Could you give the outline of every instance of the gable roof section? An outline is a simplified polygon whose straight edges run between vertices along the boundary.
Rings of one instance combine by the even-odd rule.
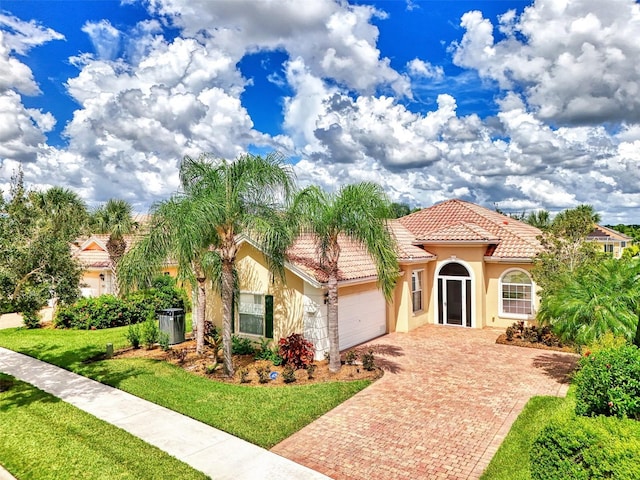
[[[587,239],[591,240],[606,241],[631,241],[632,237],[612,229],[596,224],[592,232],[588,234]]]
[[[490,245],[485,255],[497,259],[515,259],[532,258],[541,250],[541,246],[536,237],[542,233],[539,229],[496,212],[472,203],[456,199],[443,202],[401,218],[400,223],[415,235],[417,243],[445,243],[449,242],[472,243],[484,242]]]
[[[105,269],[110,268],[111,263],[106,246],[109,238],[109,234],[95,234],[79,239],[72,247],[72,253],[80,262],[83,268],[88,269]],[[126,248],[125,253],[129,250],[136,237],[133,235],[125,235]]]

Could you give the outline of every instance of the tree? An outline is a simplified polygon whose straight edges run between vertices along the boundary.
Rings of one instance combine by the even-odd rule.
[[[534,260],[532,274],[537,286],[541,289],[540,293],[543,298],[547,292],[552,292],[562,287],[568,275],[577,275],[581,269],[600,260],[603,256],[594,242],[587,241],[587,235],[593,230],[594,226],[599,220],[599,216],[590,205],[581,205],[575,208],[563,211],[556,215],[550,226],[539,238],[541,242],[543,249]]]
[[[303,223],[302,231],[314,235],[321,268],[327,273],[328,295],[327,299],[330,358],[330,371],[337,372],[341,367],[339,348],[338,319],[338,263],[341,254],[339,240],[342,236],[363,245],[375,263],[378,276],[378,284],[387,299],[391,298],[399,270],[397,259],[396,243],[387,226],[389,215],[389,202],[380,186],[374,183],[364,182],[343,187],[336,194],[329,194],[314,186],[308,188],[299,193],[293,208],[295,214]]]
[[[232,162],[203,155],[198,159],[184,158],[180,166],[181,193],[154,209],[149,232],[133,250],[135,258],[157,267],[170,255],[175,256],[182,275],[197,280],[200,298],[204,297],[204,286],[208,280],[221,296],[223,311],[223,340],[224,366],[228,376],[234,373],[231,352],[232,309],[237,283],[236,259],[242,234],[250,237],[263,251],[270,270],[280,276],[284,277],[284,262],[286,250],[293,240],[293,233],[282,210],[294,187],[292,170],[278,154],[270,154],[264,157],[245,154]],[[203,346],[204,322],[204,310],[199,301],[198,310],[197,345]],[[126,280],[131,281],[131,275],[127,273]]]
[[[182,282],[194,285],[196,290],[194,309],[196,321],[196,352],[202,355],[204,347],[204,326],[206,306],[206,283],[211,281],[214,264],[217,260],[210,248],[215,243],[215,232],[210,228],[207,209],[199,205],[197,201],[186,193],[182,192],[152,206],[148,233],[141,238],[120,261],[118,279],[121,292],[128,293],[132,288],[144,289],[149,288],[154,277],[169,259],[176,260],[178,267],[178,279]]]
[[[12,178],[9,202],[0,201],[0,311],[16,311],[26,315],[35,314],[46,302],[49,298],[59,299],[62,303],[70,303],[76,300],[79,294],[79,282],[81,275],[81,268],[71,254],[69,242],[74,239],[80,227],[80,219],[74,228],[71,224],[60,225],[63,219],[86,218],[86,209],[83,203],[75,193],[55,186],[44,192],[27,191],[23,182],[22,170],[19,170]]]
[[[582,270],[580,275],[575,275],[568,271],[563,273],[561,282],[563,287],[552,291],[543,297],[538,315],[540,321],[551,325],[556,333],[563,339],[581,344],[589,344],[609,331],[618,336],[623,336],[629,341],[640,340],[640,324],[639,320],[640,308],[640,259],[621,259],[607,258],[598,263],[590,264]]]
[[[529,213],[524,219],[525,223],[540,229],[544,231],[548,229],[551,225],[551,220],[549,212],[545,210],[537,210]]]
[[[401,203],[394,202],[390,204],[390,218],[399,218],[410,214],[412,211],[409,205]]]
[[[132,206],[127,201],[119,199],[109,199],[107,203],[98,208],[92,215],[92,225],[94,232],[104,234],[110,234],[106,246],[109,256],[113,275],[116,280],[114,285],[118,294],[118,268],[120,260],[126,251],[127,244],[123,236],[131,234],[136,231],[139,225],[133,218],[132,211]]]

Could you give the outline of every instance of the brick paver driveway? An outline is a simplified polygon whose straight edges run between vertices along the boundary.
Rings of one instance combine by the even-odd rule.
[[[378,362],[386,371],[382,379],[276,446],[271,450],[336,479],[473,479],[480,477],[515,419],[529,398],[535,395],[565,395],[567,386],[567,374],[575,367],[576,355],[494,344],[500,332],[428,325],[407,334],[392,333],[371,342],[363,348],[373,347]]]

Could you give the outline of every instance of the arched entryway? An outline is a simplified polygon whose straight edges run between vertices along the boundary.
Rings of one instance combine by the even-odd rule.
[[[437,314],[438,318],[438,323],[448,325],[454,325],[472,327],[472,279],[469,270],[463,264],[456,262],[450,262],[443,265],[438,272],[437,279],[438,310]]]

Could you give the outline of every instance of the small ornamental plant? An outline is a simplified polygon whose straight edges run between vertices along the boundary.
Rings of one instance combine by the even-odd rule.
[[[292,364],[287,364],[284,368],[282,372],[282,376],[285,383],[292,383],[296,381],[295,371],[296,371]]]
[[[315,348],[313,344],[307,340],[300,334],[296,334],[294,333],[285,338],[281,338],[278,343],[279,349],[279,355],[282,357],[284,365],[290,365],[296,369],[304,368],[312,363],[314,359]]]
[[[354,350],[349,350],[345,355],[345,363],[348,365],[354,365],[358,358],[358,353]]]
[[[363,368],[368,371],[373,371],[375,368],[375,361],[374,357],[373,350],[369,349],[367,353],[362,354],[361,358],[362,362]]]

